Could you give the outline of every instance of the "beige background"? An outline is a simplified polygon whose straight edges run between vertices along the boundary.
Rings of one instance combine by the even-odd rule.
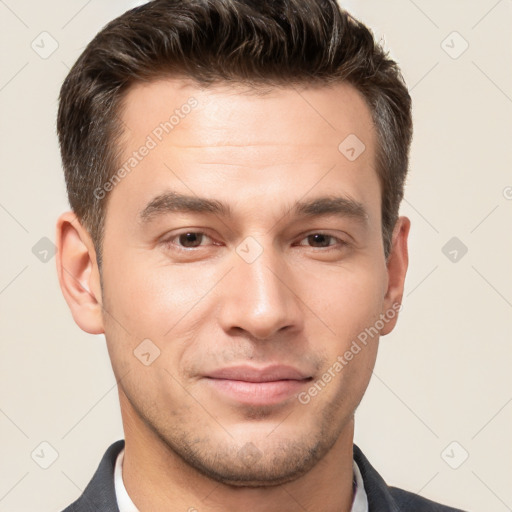
[[[356,441],[389,483],[471,511],[496,512],[512,510],[511,461],[512,404],[510,323],[512,308],[512,139],[512,4],[511,0],[451,1],[434,0],[352,1],[343,4],[372,28],[399,61],[413,96],[415,127],[410,176],[402,212],[412,218],[411,261],[403,312],[396,332],[383,339],[374,378],[358,412]],[[54,259],[49,252],[44,263],[31,250],[44,237],[54,240],[55,218],[67,205],[55,131],[58,90],[65,74],[89,40],[109,20],[137,2],[86,0],[1,0],[0,5],[0,125],[1,161],[0,217],[2,240],[0,286],[1,330],[0,359],[0,512],[58,511],[77,497],[90,479],[107,445],[123,436],[115,385],[103,338],[84,334],[74,323],[58,288]],[[453,236],[468,248],[468,253],[453,263],[441,250]],[[48,442],[59,455],[49,469],[42,469],[30,456],[35,449],[38,464],[50,462],[51,449],[39,443]],[[31,46],[33,40],[40,53],[51,50],[54,39],[59,47],[44,60]],[[450,468],[461,463],[466,452],[470,455],[457,469]]]

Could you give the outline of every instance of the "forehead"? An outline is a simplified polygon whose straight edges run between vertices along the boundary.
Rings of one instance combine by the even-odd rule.
[[[220,83],[204,87],[188,80],[178,79],[168,79],[133,85],[125,96],[120,117],[124,123],[126,142],[134,144],[142,136],[149,135],[159,143],[190,148],[220,148],[225,149],[240,147],[245,149],[245,154],[251,153],[255,146],[276,147],[276,153],[283,155],[288,150],[307,152],[311,148],[322,146],[330,152],[337,152],[339,144],[349,135],[356,135],[368,149],[373,150],[375,135],[370,111],[362,95],[351,84],[341,83],[330,86],[311,86],[251,87],[241,84]]]
[[[184,194],[213,198],[232,204],[235,210],[255,219],[265,215],[260,202],[266,202],[265,212],[281,208],[302,198],[340,193],[365,205],[377,220],[380,209],[379,185],[374,163],[375,133],[370,111],[360,93],[351,85],[343,83],[328,87],[293,86],[251,89],[247,86],[218,84],[204,88],[186,80],[159,80],[132,87],[126,95],[119,115],[124,127],[119,166],[125,169],[109,200],[107,220],[116,209],[133,222],[150,201],[168,189]],[[355,159],[353,152],[360,152],[363,147],[363,152]]]

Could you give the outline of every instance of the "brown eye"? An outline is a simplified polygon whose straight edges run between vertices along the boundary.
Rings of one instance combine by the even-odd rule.
[[[327,247],[332,246],[331,241],[335,238],[330,235],[329,235],[318,233],[314,234],[312,234],[308,236],[307,237],[308,243],[313,247]]]
[[[180,245],[187,248],[192,248],[200,246],[203,239],[204,235],[203,233],[195,232],[187,232],[179,235],[178,240]]]

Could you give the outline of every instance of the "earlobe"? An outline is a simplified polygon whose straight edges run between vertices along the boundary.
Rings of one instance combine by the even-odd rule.
[[[385,335],[392,331],[396,323],[403,296],[405,278],[408,266],[408,236],[410,228],[410,220],[406,217],[400,217],[397,221],[393,233],[391,250],[387,262],[388,283],[386,293],[384,300],[384,311],[382,312],[389,320],[381,332],[381,335]]]
[[[56,263],[60,287],[74,319],[78,326],[83,330],[91,334],[99,334],[103,333],[102,301],[99,271],[97,266],[96,253],[92,241],[88,232],[81,224],[73,212],[65,212],[58,218],[56,236],[57,250]]]

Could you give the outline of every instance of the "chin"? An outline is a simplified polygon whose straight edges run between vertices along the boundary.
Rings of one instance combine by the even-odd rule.
[[[187,442],[172,443],[171,449],[181,457],[188,466],[212,480],[228,486],[239,488],[257,488],[278,486],[296,480],[311,470],[325,455],[334,444],[321,436],[313,436],[317,438],[303,437],[294,441],[286,440],[275,442],[269,442],[269,438],[256,441],[260,449],[250,441],[240,446],[236,441],[215,443],[211,440],[202,439],[199,444],[191,444]]]

